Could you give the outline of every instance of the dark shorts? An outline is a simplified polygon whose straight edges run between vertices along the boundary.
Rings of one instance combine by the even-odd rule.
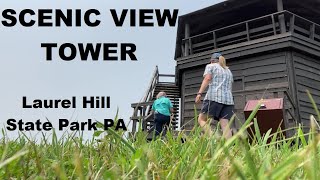
[[[210,115],[208,116],[217,120],[222,119],[226,119],[230,120],[234,113],[233,112],[233,105],[227,105],[215,102],[214,101],[204,100],[201,110],[201,113]]]

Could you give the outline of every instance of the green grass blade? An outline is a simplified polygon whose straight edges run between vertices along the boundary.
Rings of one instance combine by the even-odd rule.
[[[29,152],[28,150],[24,150],[24,151],[17,152],[16,154],[0,163],[0,169],[1,169],[5,166],[9,164],[13,161],[25,155]]]
[[[309,98],[316,113],[318,118],[318,121],[320,121],[320,113],[319,109],[318,109],[316,104],[309,90],[306,91]]]
[[[257,140],[260,145],[262,141],[262,139],[259,126],[258,125],[257,120],[258,119],[254,118],[254,123],[255,133],[255,137]]]
[[[136,152],[135,148],[128,143],[128,141],[127,141],[116,132],[111,128],[108,128],[107,132],[111,134],[117,138],[119,140],[134,153]],[[97,124],[99,124],[99,126],[103,126],[103,124],[97,121]]]
[[[299,137],[301,142],[304,147],[307,146],[307,142],[305,138],[305,133],[304,135],[302,128],[301,130],[301,126],[299,123],[298,133],[298,137]]]

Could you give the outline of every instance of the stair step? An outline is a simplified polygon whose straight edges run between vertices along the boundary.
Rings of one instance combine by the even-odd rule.
[[[158,84],[159,85],[169,85],[176,86],[176,83],[174,82],[163,82],[159,81]]]
[[[166,82],[158,82],[157,86],[158,85],[167,86],[177,86],[176,83],[172,82],[174,83]]]
[[[180,94],[180,92],[178,91],[172,91],[160,90],[166,92],[166,94]],[[155,95],[159,93],[161,91],[154,91],[154,93]]]
[[[180,93],[166,93],[167,98],[168,97],[171,97],[172,99],[176,98],[180,98]],[[154,93],[154,96],[152,97],[156,97],[158,93]]]
[[[157,87],[155,90],[155,92],[165,91],[168,92],[168,91],[179,92],[179,89],[177,88],[163,88]]]
[[[171,98],[173,97],[167,97],[171,100],[172,104],[175,98],[176,99],[181,98],[179,97],[175,96],[177,97],[175,97]],[[155,98],[151,101],[155,101],[156,99]],[[175,100],[177,101],[179,100]]]
[[[162,88],[175,89],[179,89],[179,87],[178,86],[164,85],[156,85],[156,88]]]
[[[165,91],[168,92],[179,92],[179,90],[177,89],[169,89],[163,88],[161,89],[155,89],[155,92]]]
[[[178,92],[180,91],[177,89],[167,89],[163,88],[161,89],[155,89],[154,93],[155,92],[159,92],[161,91],[170,92],[175,92],[173,93]]]
[[[168,95],[180,95],[180,92],[175,92],[165,91],[164,89],[164,92]],[[155,96],[161,91],[155,91],[154,93],[154,97]]]
[[[154,87],[166,87],[173,88],[177,88],[178,86],[171,84],[158,84]]]
[[[162,89],[160,90],[154,91],[154,94],[157,94],[162,91],[166,92],[166,94],[174,94],[181,93],[177,90],[170,90]]]
[[[167,97],[170,98],[174,99],[175,98],[180,98],[180,94],[167,94]],[[156,93],[156,95],[155,93],[153,97],[156,98],[156,97],[158,93]]]
[[[180,95],[180,92],[173,92],[163,91],[166,92],[167,96],[172,95]],[[155,91],[154,93],[155,97],[160,91],[158,92]]]

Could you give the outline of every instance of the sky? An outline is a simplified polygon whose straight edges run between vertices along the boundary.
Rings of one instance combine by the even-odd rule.
[[[18,12],[22,9],[80,9],[84,11],[88,9],[98,9],[101,13],[100,18],[102,22],[100,26],[95,28],[81,27],[58,27],[45,28],[35,27],[27,28],[19,26],[5,28],[0,23],[0,80],[1,84],[0,95],[0,125],[5,128],[7,119],[14,119],[34,122],[39,119],[44,122],[48,119],[56,126],[59,118],[69,118],[74,121],[85,121],[89,118],[101,121],[106,118],[113,118],[119,107],[119,118],[123,118],[127,123],[132,113],[131,103],[139,102],[146,90],[154,69],[158,65],[161,74],[174,74],[176,62],[174,60],[177,27],[128,27],[128,20],[123,27],[115,27],[109,12],[110,8],[119,10],[126,9],[179,9],[179,16],[223,1],[221,0],[200,0],[196,1],[174,0],[138,0],[112,0],[108,1],[94,0],[72,0],[68,1],[60,0],[53,1],[45,0],[36,0],[24,1],[12,0],[8,1],[0,0],[0,6],[1,14],[4,9],[14,9]],[[137,47],[136,54],[138,61],[110,62],[99,61],[95,62],[90,61],[82,62],[78,59],[70,62],[62,61],[55,54],[52,62],[45,61],[45,50],[40,47],[40,43],[68,43],[134,43]],[[85,96],[111,96],[111,109],[83,109],[79,107],[75,109],[22,109],[22,99],[24,95],[31,101],[35,99],[70,99],[73,95],[79,99]],[[9,138],[17,137],[18,131],[8,132]],[[91,138],[92,132],[86,132],[84,136]],[[30,136],[34,136],[40,133],[34,132]],[[0,15],[0,21],[4,20]]]

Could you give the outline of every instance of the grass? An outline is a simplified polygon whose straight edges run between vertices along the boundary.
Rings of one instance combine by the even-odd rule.
[[[160,139],[147,143],[145,139],[147,135],[140,131],[136,135],[134,142],[132,138],[122,139],[123,132],[116,132],[112,130],[108,130],[107,134],[98,140],[94,139],[84,141],[81,134],[66,134],[58,139],[53,130],[51,137],[43,136],[42,140],[38,142],[29,138],[23,134],[15,140],[7,140],[4,130],[0,144],[0,179],[119,179],[316,179],[320,176],[319,165],[319,150],[320,136],[316,132],[317,123],[315,117],[311,116],[311,130],[304,133],[301,127],[296,128],[296,135],[286,140],[280,129],[276,135],[269,132],[263,135],[260,131],[253,114],[258,110],[257,107],[240,130],[230,139],[226,141],[215,136],[209,137],[203,136],[199,128],[195,127],[188,137],[182,131],[176,138],[169,132],[165,139]],[[245,132],[250,125],[253,125],[256,131],[252,144],[249,143]],[[180,138],[185,138],[186,142],[182,143]],[[95,132],[96,137],[102,132]],[[270,138],[271,142],[266,141]],[[319,116],[318,111],[315,112]]]

